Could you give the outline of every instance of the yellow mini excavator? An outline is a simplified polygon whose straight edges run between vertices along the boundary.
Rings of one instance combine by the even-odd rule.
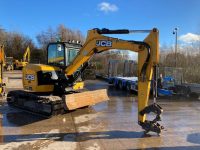
[[[62,113],[68,110],[73,110],[81,107],[93,105],[103,101],[108,100],[107,92],[105,89],[93,91],[82,91],[84,84],[80,79],[81,73],[84,71],[88,64],[87,62],[91,59],[93,55],[112,49],[129,50],[136,52],[138,52],[138,122],[146,132],[152,131],[159,134],[163,128],[158,122],[161,118],[162,109],[156,102],[156,96],[154,98],[154,104],[148,105],[150,86],[150,82],[154,73],[154,78],[156,78],[156,69],[159,59],[159,31],[155,28],[151,30],[128,30],[124,29],[120,30],[98,29],[96,28],[88,31],[86,40],[83,46],[76,43],[64,42],[50,43],[47,48],[47,65],[39,64],[27,64],[23,69],[23,82],[24,90],[10,91],[7,96],[7,101],[9,105],[14,106],[47,116],[50,116]],[[144,41],[124,40],[107,36],[105,34],[122,34],[137,33],[140,32],[147,32],[148,34]],[[156,118],[152,121],[146,120],[146,114],[151,112],[156,113]],[[156,95],[156,89],[158,88],[154,88],[154,95]],[[155,84],[156,79],[154,79]]]
[[[26,50],[23,55],[23,59],[19,61],[20,60],[15,59],[17,60],[14,60],[14,69],[21,69],[25,66],[30,62],[30,50],[29,45],[26,49]]]

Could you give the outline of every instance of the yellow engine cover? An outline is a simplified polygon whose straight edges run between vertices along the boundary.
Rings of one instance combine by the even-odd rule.
[[[57,73],[55,73],[62,70],[58,67],[46,65],[40,64],[28,64],[23,68],[22,73],[23,71],[23,84],[24,90],[32,92],[53,92],[54,90],[54,84],[51,79],[53,75],[54,76],[56,81]],[[84,83],[82,82],[77,82],[73,85],[72,89],[75,90],[83,89],[84,85]],[[50,76],[48,76],[49,72],[52,75]]]
[[[49,79],[47,77],[43,76],[39,76],[39,74],[46,73],[48,72],[55,73],[55,72],[60,70],[60,68],[52,66],[40,64],[27,64],[23,69],[23,86],[25,90],[33,92],[53,92],[54,88],[54,85],[51,83],[45,82]],[[43,84],[39,83],[42,82],[43,82]]]

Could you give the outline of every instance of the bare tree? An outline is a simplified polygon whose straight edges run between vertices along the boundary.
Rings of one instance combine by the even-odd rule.
[[[40,46],[43,50],[45,50],[48,44],[48,43],[53,42],[55,42],[59,40],[65,42],[71,40],[77,40],[82,42],[84,41],[84,37],[82,33],[78,30],[77,31],[75,30],[70,29],[66,27],[62,24],[61,24],[55,29],[54,29],[50,27],[45,31],[43,31],[36,36],[38,42]]]
[[[50,27],[45,31],[43,31],[36,36],[38,42],[40,46],[43,50],[45,50],[49,42],[56,42],[57,36],[56,32]]]
[[[83,35],[80,30],[73,30],[66,27],[62,24],[60,24],[57,29],[57,33],[60,38],[61,41],[65,41],[74,40],[81,41],[83,43],[85,39]]]
[[[29,37],[26,36],[21,33],[17,32],[10,32],[6,33],[4,44],[5,48],[5,52],[7,56],[14,57],[16,59],[22,59],[23,54],[27,46],[30,46],[31,50],[32,49],[35,47],[32,41]]]

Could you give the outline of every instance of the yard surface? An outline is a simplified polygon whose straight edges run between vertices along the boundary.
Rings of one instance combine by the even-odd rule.
[[[86,88],[90,90],[107,88],[110,101],[106,102],[87,108],[79,109],[70,113],[53,117],[49,119],[46,119],[15,108],[8,107],[7,104],[0,106],[0,112],[1,116],[0,123],[0,149],[14,150],[21,149],[57,149],[61,150],[64,149],[71,150],[76,149],[97,150],[136,149],[145,149],[149,150],[154,149],[174,149],[181,150],[186,149],[191,150],[195,149],[200,150],[200,100],[191,100],[184,98],[173,99],[171,98],[159,99],[158,103],[163,107],[164,111],[161,124],[165,127],[163,133],[159,136],[153,133],[149,133],[149,135],[145,135],[142,129],[137,123],[137,96],[132,94],[128,94],[124,91],[119,91],[109,86],[106,82],[98,80],[90,80],[86,82]],[[8,82],[7,90],[19,89],[22,88],[21,77],[20,72],[15,72],[11,73],[5,73],[5,76],[9,77]]]

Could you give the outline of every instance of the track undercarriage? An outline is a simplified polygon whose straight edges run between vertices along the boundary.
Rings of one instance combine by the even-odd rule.
[[[13,91],[10,91],[7,96],[7,102],[9,106],[13,106],[27,111],[41,115],[46,117],[50,117],[56,115],[62,114],[65,112],[64,107],[64,103],[61,97],[57,96],[47,95],[37,95],[33,93],[28,92],[21,90],[17,90]]]
[[[69,111],[97,104],[98,103],[109,100],[106,89],[98,89],[100,90],[90,91],[70,91],[61,96],[57,96],[49,94],[43,95],[40,94],[42,93],[33,93],[21,90],[10,91],[7,95],[7,102],[9,106],[12,106],[17,107],[23,110],[24,110],[44,116],[49,118],[50,117],[56,115],[62,114]]]

